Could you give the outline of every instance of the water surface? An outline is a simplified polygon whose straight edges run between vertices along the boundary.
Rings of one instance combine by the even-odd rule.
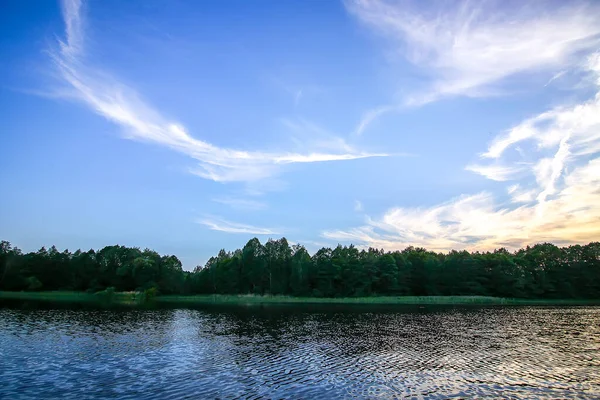
[[[370,309],[348,310],[344,308],[252,307],[254,308],[138,310],[118,311],[53,309],[39,310],[0,309],[0,398],[21,399],[58,398],[64,399],[275,398],[432,398],[470,397],[537,398],[600,398],[600,307],[399,308],[375,311]]]

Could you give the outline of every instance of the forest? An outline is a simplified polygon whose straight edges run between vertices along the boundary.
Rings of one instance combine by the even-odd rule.
[[[161,255],[152,250],[113,245],[96,250],[70,252],[44,248],[26,254],[6,241],[0,242],[0,291],[51,291],[60,290],[96,292],[111,288],[117,291],[141,291],[152,289],[161,294],[232,294],[283,295],[307,297],[421,296],[436,295],[448,296],[475,295],[514,298],[557,299],[600,299],[600,242],[562,247],[547,243],[539,244],[512,252],[502,248],[491,252],[454,251],[439,253],[416,247],[409,247],[401,251],[387,252],[381,249],[359,249],[353,245],[322,248],[312,255],[301,245],[290,245],[286,239],[268,240],[264,245],[255,237],[241,249],[230,252],[223,250],[193,271],[184,271],[179,259],[172,255]]]

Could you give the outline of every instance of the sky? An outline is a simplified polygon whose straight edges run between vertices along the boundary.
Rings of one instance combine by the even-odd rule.
[[[503,247],[513,250],[540,242],[579,244],[600,240],[600,3],[596,1],[401,1],[367,0],[327,1],[225,0],[219,1],[4,0],[0,7],[0,237],[27,252],[55,244],[59,249],[97,249],[114,243],[178,255],[187,270],[203,264],[220,250],[241,248],[252,236],[264,240],[285,237],[313,252],[322,247],[345,244],[394,250],[413,245],[436,251],[460,250],[485,251]]]

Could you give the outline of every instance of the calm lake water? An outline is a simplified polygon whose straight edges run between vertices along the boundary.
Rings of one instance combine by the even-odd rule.
[[[518,398],[600,398],[600,307],[402,308],[375,311],[369,308],[351,311],[333,308],[258,307],[196,310],[187,309],[116,311],[50,309],[42,310],[0,309],[0,399],[83,399],[278,398],[433,398],[465,397]]]

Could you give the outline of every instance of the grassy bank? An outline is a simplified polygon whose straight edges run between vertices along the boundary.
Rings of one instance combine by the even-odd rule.
[[[347,298],[327,298],[305,297],[273,296],[241,295],[196,295],[194,296],[160,296],[156,298],[156,302],[166,304],[229,304],[249,305],[258,304],[335,304],[394,305],[585,305],[600,304],[600,300],[558,299],[513,299],[483,296],[400,296],[396,297],[388,296],[382,296]]]
[[[133,306],[145,303],[145,297],[143,293],[135,292],[117,292],[105,291],[94,293],[67,291],[37,292],[14,292],[0,291],[0,300],[42,302],[73,304],[88,304],[111,305]]]
[[[401,296],[397,297],[387,296],[378,297],[332,298],[242,295],[198,295],[188,296],[170,295],[168,296],[158,296],[152,299],[157,305],[186,306],[213,304],[234,305],[291,304],[326,304],[357,305],[518,305],[600,305],[600,299],[596,300],[566,299],[515,299],[481,296]],[[83,292],[57,291],[53,292],[6,292],[0,291],[0,300],[49,302],[62,303],[97,304],[132,306],[148,304],[147,298],[143,293],[135,292],[100,292],[92,294]]]

